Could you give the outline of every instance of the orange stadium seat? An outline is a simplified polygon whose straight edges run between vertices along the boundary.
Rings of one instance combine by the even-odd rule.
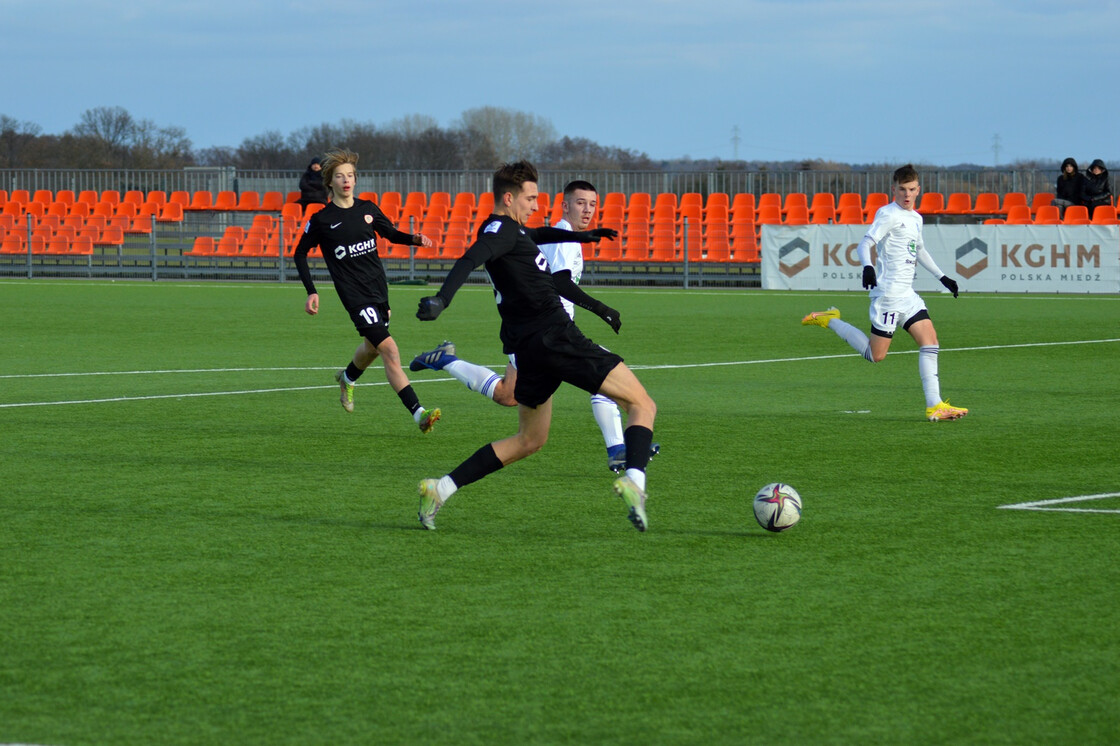
[[[1118,223],[1117,208],[1112,205],[1101,205],[1094,208],[1092,215],[1091,223],[1095,225],[1114,225]]]
[[[865,201],[863,210],[865,223],[872,223],[876,214],[879,209],[891,201],[889,196],[884,193],[869,193]]]
[[[855,207],[859,209],[862,214],[863,208],[863,198],[861,194],[847,192],[840,195],[836,203],[835,208],[836,214],[846,208]]]
[[[1003,213],[1009,213],[1010,209],[1015,206],[1026,206],[1030,209],[1026,194],[1022,192],[1009,192],[1004,195],[1001,207]]]
[[[971,195],[968,193],[955,192],[950,194],[943,211],[943,214],[952,215],[967,215],[971,213],[972,209],[972,204]]]
[[[44,207],[49,206],[54,200],[53,193],[49,190],[40,189],[35,191],[30,201],[34,202],[38,202],[44,205]]]
[[[1029,205],[1025,204],[1018,204],[1012,205],[1006,215],[1006,223],[1012,225],[1017,225],[1028,224],[1033,223]]]
[[[215,243],[213,237],[207,236],[200,236],[195,238],[191,250],[183,253],[192,256],[213,256],[215,252]]]
[[[217,193],[214,199],[213,203],[209,209],[227,211],[237,209],[237,196],[235,192],[231,190],[222,190]]]
[[[121,203],[129,203],[135,205],[137,209],[144,201],[144,194],[138,190],[127,190],[121,199]]]
[[[168,201],[161,209],[157,220],[160,222],[180,222],[184,219],[183,207],[180,203]]]
[[[777,207],[780,213],[782,202],[781,194],[775,193],[764,193],[758,197],[756,204],[756,222],[758,222],[758,216],[764,208],[773,207]]]
[[[256,211],[261,209],[259,192],[254,190],[247,190],[241,192],[238,196],[236,205],[236,209],[240,211]]]
[[[814,194],[809,209],[811,218],[815,222],[815,217],[818,212],[823,212],[831,217],[835,213],[836,207],[836,200],[834,195],[830,192],[819,192]]]
[[[278,212],[283,208],[284,203],[284,195],[279,191],[266,191],[261,196],[261,201],[259,209],[263,211]]]
[[[917,210],[924,217],[938,215],[942,213],[945,207],[943,195],[939,192],[924,192],[920,195],[919,204]]]
[[[782,210],[783,214],[788,214],[791,209],[796,209],[800,213],[801,208],[805,208],[806,219],[807,221],[808,209],[809,205],[806,193],[794,192],[786,195]]]
[[[722,209],[729,214],[730,208],[730,202],[728,194],[723,192],[713,192],[708,195],[704,208],[705,215],[712,209]]]
[[[849,206],[840,209],[836,215],[836,224],[848,224],[855,225],[864,223],[864,214],[862,208],[854,206]]]
[[[809,225],[809,212],[807,206],[794,204],[787,210],[786,215],[785,224],[790,225]]]
[[[1087,207],[1080,205],[1070,205],[1066,209],[1061,222],[1066,225],[1089,225],[1091,222]]]
[[[750,215],[750,222],[754,223],[756,210],[755,199],[755,195],[745,192],[740,192],[731,198],[731,206],[728,212],[733,222]]]
[[[1002,214],[1000,207],[999,195],[991,192],[983,192],[978,194],[970,212],[975,215],[980,216],[989,216]]]
[[[1044,204],[1039,206],[1034,216],[1034,223],[1040,225],[1054,225],[1061,224],[1061,219],[1059,207],[1052,204]]]
[[[213,206],[213,194],[209,191],[198,190],[194,192],[191,198],[190,204],[185,209],[193,211],[210,210]]]
[[[1031,211],[1036,214],[1041,207],[1051,205],[1055,197],[1054,193],[1037,193],[1033,195],[1031,203]]]
[[[76,196],[74,190],[58,190],[55,195],[54,201],[60,203],[66,204],[68,206],[73,204],[76,200]]]
[[[829,224],[835,221],[836,216],[834,208],[826,205],[810,210],[810,224]]]
[[[16,202],[24,205],[31,201],[31,195],[29,191],[25,189],[13,189],[8,200],[10,202]]]
[[[98,201],[111,203],[115,205],[121,201],[121,196],[119,190],[103,190]]]

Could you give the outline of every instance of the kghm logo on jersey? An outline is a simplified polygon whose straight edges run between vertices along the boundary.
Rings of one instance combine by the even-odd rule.
[[[370,239],[350,246],[340,246],[336,247],[333,253],[337,259],[341,260],[349,256],[357,256],[364,255],[376,249],[376,239]]]

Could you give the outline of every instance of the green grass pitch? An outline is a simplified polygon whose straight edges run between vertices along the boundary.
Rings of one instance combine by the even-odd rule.
[[[663,451],[649,466],[649,532],[634,532],[616,496],[586,394],[567,387],[556,395],[551,439],[541,452],[458,492],[441,511],[434,534],[418,528],[416,482],[444,474],[481,445],[515,432],[517,417],[437,372],[412,375],[421,402],[445,411],[434,433],[422,437],[376,366],[359,383],[353,415],[341,410],[332,378],[359,340],[329,287],[318,318],[305,315],[300,285],[8,280],[0,292],[0,743],[78,744],[888,744],[1099,744],[1120,742],[1120,297],[926,294],[941,340],[942,393],[972,413],[960,422],[926,423],[913,340],[901,334],[885,362],[870,366],[827,329],[799,326],[801,315],[833,304],[866,329],[866,296],[729,290],[590,289],[623,315],[619,337],[586,312],[577,319],[587,334],[624,355],[659,405],[655,436]],[[437,322],[422,324],[412,315],[425,287],[393,287],[394,333],[405,359],[449,337],[466,359],[502,368],[497,315],[487,288],[466,287]],[[804,519],[786,534],[767,534],[752,519],[751,497],[770,481],[789,481],[805,499]],[[1027,511],[1002,506],[1102,495]]]

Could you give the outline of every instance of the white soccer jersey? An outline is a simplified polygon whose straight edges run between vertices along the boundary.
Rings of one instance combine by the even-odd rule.
[[[544,254],[552,273],[570,269],[573,282],[578,285],[581,279],[584,263],[582,253],[582,245],[577,242],[563,242],[565,243],[544,244],[539,246],[540,251]],[[561,297],[561,301],[569,316],[574,319],[574,304],[565,298]],[[554,227],[571,231],[573,226],[567,221],[561,218]]]
[[[871,296],[900,297],[912,292],[917,262],[921,264],[938,277],[942,274],[925,249],[922,236],[923,218],[917,211],[904,209],[893,201],[877,211],[873,222],[866,235],[875,243],[878,255],[876,265],[877,287],[871,291]]]

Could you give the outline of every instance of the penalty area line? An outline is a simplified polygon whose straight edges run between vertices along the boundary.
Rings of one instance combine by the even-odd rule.
[[[1089,495],[1077,496],[997,506],[997,509],[1024,510],[1059,512],[1100,513],[1120,514],[1120,509],[1101,509],[1089,508],[1055,507],[1074,503],[1120,497],[1120,492],[1112,492]]]

